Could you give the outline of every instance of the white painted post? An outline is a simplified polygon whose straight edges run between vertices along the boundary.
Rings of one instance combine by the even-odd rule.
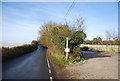
[[[68,48],[68,36],[66,39],[66,48]],[[66,52],[66,60],[68,60],[68,52]]]
[[[66,48],[68,48],[68,36],[66,39]]]

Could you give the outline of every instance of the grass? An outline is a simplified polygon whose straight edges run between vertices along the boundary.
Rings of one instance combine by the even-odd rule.
[[[73,56],[69,54],[69,59],[67,60],[66,61],[65,56],[57,56],[57,57],[52,54],[52,56],[50,53],[49,57],[50,55],[50,59],[53,60],[51,61],[58,65],[63,65],[64,66],[72,63],[73,64],[83,61],[84,61],[84,58],[80,56],[78,56],[75,58],[71,59],[72,56],[73,58]]]
[[[27,44],[23,45],[10,48],[8,47],[2,47],[2,61],[6,61],[10,59],[12,59],[17,57],[31,52],[37,49],[37,45],[33,44]]]
[[[50,59],[53,60],[51,61],[58,65],[63,65],[63,66],[68,64],[68,61],[65,60],[64,57],[59,57],[61,56],[55,57],[54,55],[50,55]]]

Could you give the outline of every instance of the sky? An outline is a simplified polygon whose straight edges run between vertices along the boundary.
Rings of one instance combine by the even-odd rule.
[[[59,23],[62,21],[67,11],[72,3],[73,2],[2,2],[2,41],[8,43],[29,43],[33,40],[37,40],[38,36],[38,32],[39,28],[41,25],[42,24],[49,21],[53,21]],[[87,38],[85,39],[90,39],[90,40],[99,35],[100,36],[104,39],[105,39],[105,31],[108,30],[115,30],[117,33],[118,27],[118,3],[116,2],[76,2],[75,6],[72,8],[70,13],[67,17],[67,21],[71,21],[79,17],[83,17],[85,20],[84,25],[85,23],[85,31],[87,34]]]

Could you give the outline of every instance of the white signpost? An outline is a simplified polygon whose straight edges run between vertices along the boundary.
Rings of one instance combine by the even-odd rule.
[[[65,52],[70,52],[70,49],[69,48],[65,48]]]
[[[70,48],[68,48],[68,36],[66,39],[66,46],[65,50],[66,54],[66,60],[68,60],[68,52],[70,52]]]

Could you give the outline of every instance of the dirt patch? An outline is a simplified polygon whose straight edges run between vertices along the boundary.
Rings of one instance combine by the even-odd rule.
[[[69,78],[76,79],[118,79],[118,54],[109,54],[111,57],[97,57],[93,58],[93,57],[88,59],[83,63],[82,64],[80,63],[72,65],[67,66],[66,69],[67,69],[69,73],[67,74],[69,74]],[[104,53],[101,53],[101,55],[109,55],[105,53]]]
[[[55,72],[55,74],[58,76],[55,78],[60,79],[118,79],[118,54],[108,53],[99,53],[95,54],[97,53],[87,53],[90,55],[88,55],[86,60],[82,63],[73,64],[66,66],[60,66],[52,62],[51,61],[53,68],[54,66]],[[91,54],[92,54],[92,58],[91,55]],[[100,56],[101,55],[103,56]]]

